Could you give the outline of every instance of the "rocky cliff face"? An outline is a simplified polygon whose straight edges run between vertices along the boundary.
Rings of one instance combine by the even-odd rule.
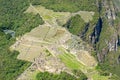
[[[114,3],[114,1],[110,0],[108,0],[110,1],[104,0],[100,3],[102,4],[102,8],[105,10],[101,12],[103,14],[100,14],[102,18],[100,18],[102,19],[97,21],[99,21],[96,26],[93,33],[94,33],[94,36],[91,36],[92,40],[91,39],[92,43],[96,44],[97,45],[95,46],[99,46],[95,49],[97,50],[97,55],[99,62],[103,62],[108,53],[111,52],[116,53],[118,50],[118,46],[120,45],[119,32],[119,22],[116,23],[118,17],[117,15],[118,11]],[[102,24],[102,20],[103,22],[105,21],[105,23],[103,23],[103,25]],[[98,39],[101,38],[101,40]],[[95,43],[99,43],[97,44]],[[108,25],[105,25],[106,24]],[[103,30],[102,28],[103,27]]]
[[[112,0],[106,1],[108,0],[100,0],[102,1],[97,1],[98,7],[99,17],[97,22],[92,31],[89,35],[89,40],[86,41],[89,41],[93,46],[94,44],[94,47],[97,53],[97,55],[99,62],[103,62],[108,53],[112,51],[114,52],[118,51],[118,46],[120,45],[119,30],[119,26],[117,24],[119,23],[116,23],[117,15],[118,14],[116,14],[118,10],[117,10],[115,5],[113,1]],[[93,28],[89,25],[86,25],[86,27],[84,33],[82,35],[83,40],[84,38],[84,37],[87,32],[89,28]]]
[[[120,23],[119,23],[120,21],[118,15],[118,4],[116,8],[116,4],[113,2],[117,2],[113,0],[96,0],[96,4],[98,8],[98,9],[95,13],[93,17],[93,21],[89,21],[86,23],[82,23],[86,25],[80,25],[76,23],[77,24],[76,27],[77,26],[76,29],[77,28],[79,33],[77,35],[83,39],[85,41],[92,45],[97,53],[97,55],[99,62],[104,62],[105,57],[111,52],[112,52],[116,53],[118,50],[118,46],[120,46],[120,27],[119,29]],[[70,25],[71,21],[70,23],[69,21],[66,25],[67,25],[66,28],[68,28],[69,31]],[[75,28],[75,27],[76,26],[74,26],[71,30]],[[77,22],[81,23],[78,21],[77,21]],[[83,26],[85,27],[80,27],[82,26]],[[79,29],[80,28],[80,31]]]
[[[105,0],[101,1],[102,8],[106,11],[104,11],[100,12],[102,13],[101,17],[105,18],[104,21],[105,19],[108,25],[102,25],[102,18],[97,25],[95,29],[97,29],[93,32],[99,33],[95,36],[98,38],[96,38],[94,43],[97,43],[98,42],[100,46],[104,44],[106,44],[106,46],[102,46],[102,48],[100,49],[98,48],[97,50],[99,51],[97,52],[98,60],[101,62],[103,62],[105,57],[109,52],[113,51],[117,51],[118,45],[118,39],[119,41],[117,34],[118,36],[116,29],[115,28],[115,24],[117,23],[114,23],[116,19],[116,15],[115,6],[114,6],[112,1],[111,0],[107,1],[108,0]],[[102,27],[108,27],[108,30],[110,31],[105,30],[105,29],[106,28],[102,29],[101,30]],[[102,30],[104,30],[103,32],[105,33],[101,35],[100,34]],[[103,38],[101,39],[103,40],[99,41],[99,37]],[[109,34],[108,36],[106,35]],[[107,37],[102,37],[105,36]],[[101,25],[98,25],[99,24]]]
[[[90,39],[91,37],[91,42],[92,44],[96,44],[99,40],[100,35],[102,28],[102,20],[103,19],[99,18],[97,23],[95,27],[94,28],[93,34],[92,32]]]

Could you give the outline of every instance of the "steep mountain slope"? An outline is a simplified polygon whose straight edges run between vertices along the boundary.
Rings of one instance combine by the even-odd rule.
[[[36,80],[40,80],[44,79],[49,80],[61,80],[65,79],[76,80],[86,80],[87,78],[91,80],[120,80],[119,73],[120,75],[120,27],[119,29],[120,23],[120,11],[119,0],[58,0],[18,0],[0,0],[0,60],[0,80]]]
[[[61,19],[62,20],[64,19],[64,20],[65,21],[61,21],[61,24],[63,24],[68,20],[70,16],[74,16],[72,15],[76,13],[60,12],[53,12],[52,10],[48,10],[41,6],[35,6],[29,5],[31,6],[27,9],[26,13],[32,13],[36,14],[39,13],[42,17],[45,22],[44,25],[39,25],[41,26],[37,27],[30,32],[21,37],[11,48],[12,49],[18,50],[20,53],[17,58],[20,59],[29,61],[34,63],[34,66],[36,66],[36,69],[42,71],[42,72],[47,71],[53,73],[59,73],[62,71],[64,71],[68,73],[73,75],[72,69],[73,70],[80,70],[87,75],[88,78],[94,79],[96,80],[97,78],[95,79],[96,76],[100,78],[102,80],[102,79],[106,79],[109,77],[100,76],[99,74],[94,68],[97,64],[96,60],[90,55],[91,50],[92,48],[84,42],[78,37],[69,33],[64,27],[63,29],[61,25],[60,27],[57,22],[54,21]],[[18,79],[18,80],[25,79],[30,79],[30,77],[26,76],[28,72],[25,71]],[[95,75],[91,73],[95,73],[97,75]],[[65,16],[66,18],[66,20],[64,18]],[[63,16],[63,19],[62,18],[61,16]],[[46,14],[49,13],[49,15]],[[46,17],[47,15],[47,19]],[[33,67],[32,65],[31,67]],[[56,15],[58,16],[55,16]],[[92,71],[89,71],[90,70]],[[88,71],[90,72],[87,72]]]
[[[98,1],[98,6],[99,16],[97,16],[98,20],[99,21],[95,21],[94,24],[95,25],[90,25],[94,22],[85,23],[84,22],[83,26],[86,25],[85,27],[82,27],[81,24],[76,25],[79,26],[80,30],[78,32],[77,30],[77,35],[81,37],[84,40],[90,44],[93,45],[94,48],[96,52],[95,56],[96,56],[99,62],[99,66],[97,67],[101,68],[101,69],[106,71],[106,74],[109,74],[109,72],[114,74],[118,76],[119,76],[120,71],[119,68],[120,68],[119,59],[120,54],[119,53],[119,20],[120,22],[119,15],[119,4],[118,6],[119,1],[120,0],[102,0]],[[73,27],[74,22],[69,22],[71,23],[67,23],[67,25],[68,31],[72,25],[73,28],[74,26]],[[95,20],[97,20],[96,18],[95,16]],[[115,78],[119,80],[117,77]],[[117,1],[118,3],[116,3]]]

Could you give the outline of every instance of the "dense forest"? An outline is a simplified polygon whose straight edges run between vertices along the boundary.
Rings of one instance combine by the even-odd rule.
[[[79,35],[80,33],[80,31],[81,33],[84,28],[85,24],[85,23],[83,19],[82,19],[80,15],[78,15],[71,17],[71,19],[66,23],[68,24],[64,25],[67,29],[68,27],[68,29],[71,33],[75,35]]]
[[[97,9],[96,4],[96,0],[58,0],[60,1],[56,0],[31,0],[33,5],[42,5],[49,9],[51,9],[55,11],[57,11],[64,12],[62,11],[67,12],[75,12],[80,10],[87,11],[96,11]]]
[[[6,34],[5,35],[4,30],[12,30],[16,33],[15,34],[16,37],[22,35],[27,32],[28,32],[35,27],[36,27],[40,24],[43,24],[44,23],[41,17],[38,15],[27,14],[23,13],[27,8],[29,5],[29,4],[28,0],[0,0],[0,80],[15,80],[19,74],[20,75],[28,66],[30,66],[31,63],[26,61],[18,60],[16,58],[19,53],[20,52],[15,51],[11,52],[9,49],[10,46],[15,42],[15,38],[10,35],[12,34]]]
[[[76,78],[76,77],[69,74],[65,72],[61,72],[60,74],[54,74],[46,72],[42,73],[43,72],[38,73],[36,77],[37,80],[87,80],[87,77],[82,73],[80,72],[82,71],[76,71],[75,69],[74,73],[80,78]]]

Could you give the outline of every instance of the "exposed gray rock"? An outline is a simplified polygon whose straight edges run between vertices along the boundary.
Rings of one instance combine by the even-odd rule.
[[[92,44],[96,44],[99,40],[100,35],[102,28],[102,20],[103,19],[99,18],[97,23],[92,34],[91,35],[91,40]]]
[[[120,63],[120,54],[118,58],[118,63]]]

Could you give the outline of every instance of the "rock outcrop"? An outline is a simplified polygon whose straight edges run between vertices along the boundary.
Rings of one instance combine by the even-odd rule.
[[[103,19],[99,18],[97,23],[92,34],[91,35],[91,42],[92,44],[96,44],[99,40],[100,35],[102,28],[102,20]]]

